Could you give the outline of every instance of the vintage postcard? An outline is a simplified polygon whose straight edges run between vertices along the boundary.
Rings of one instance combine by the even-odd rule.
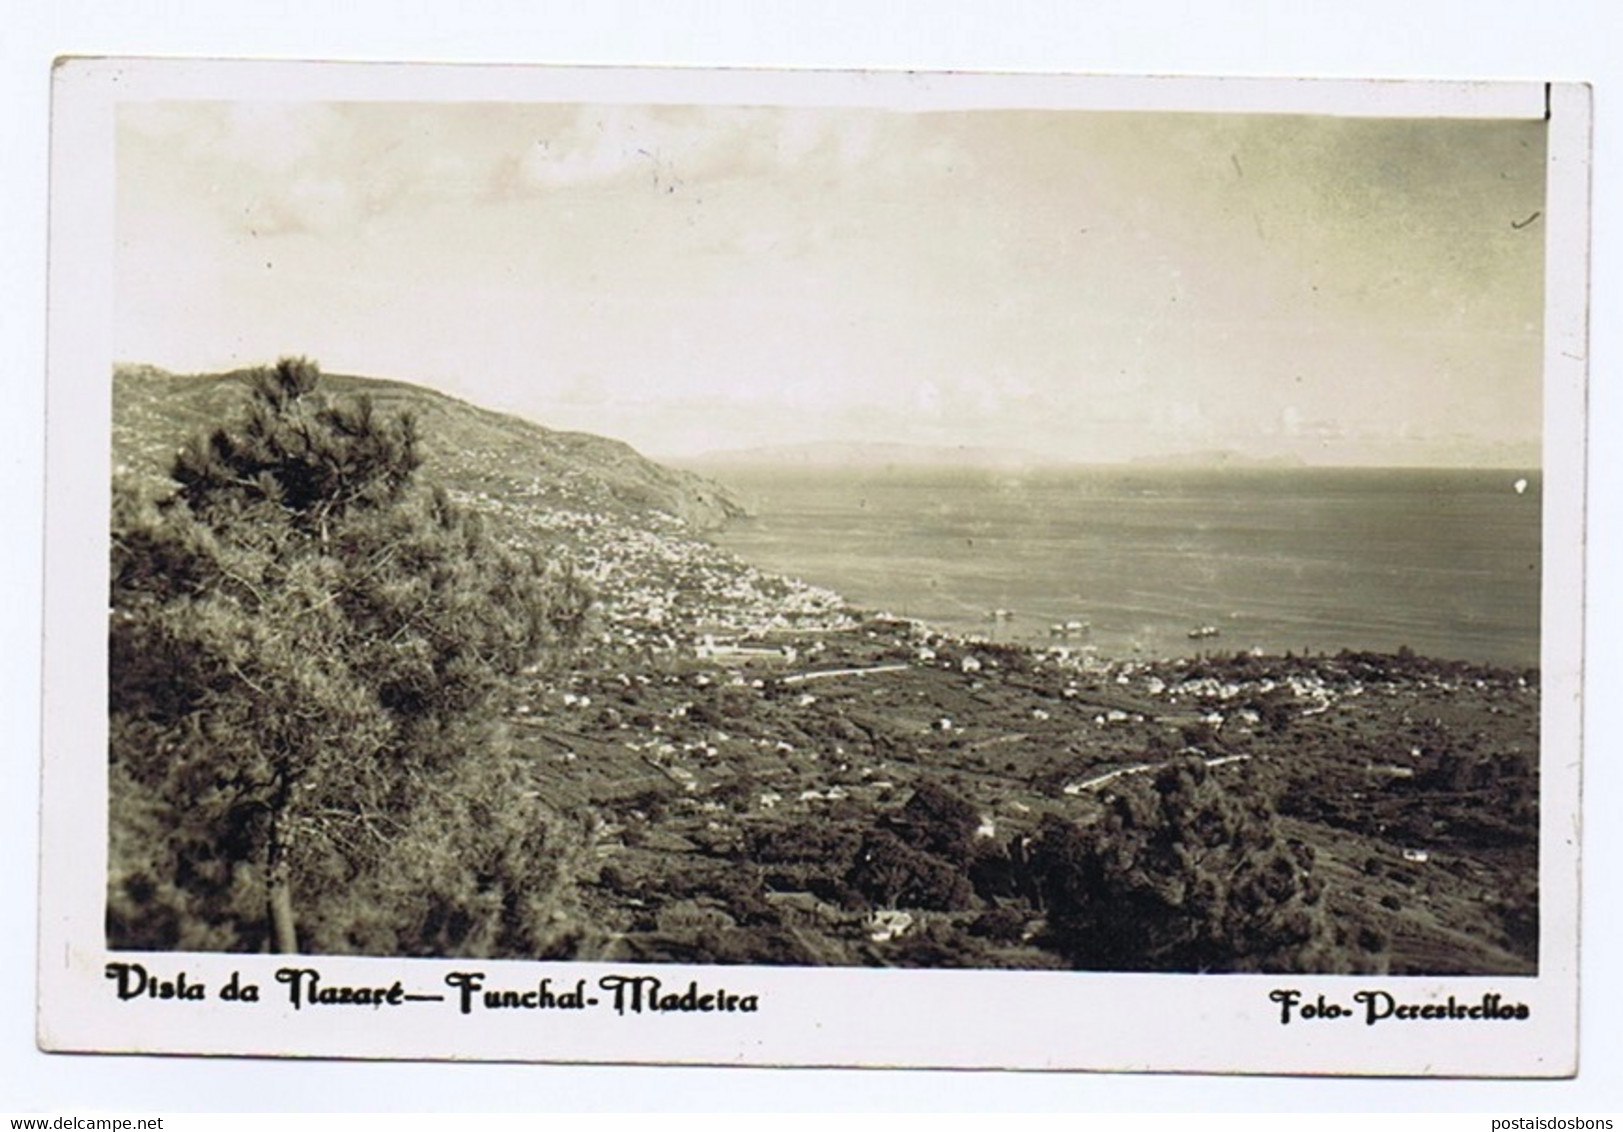
[[[45,1050],[375,1058],[1543,1077],[1575,1073],[1590,95],[1580,86],[65,59],[54,73],[40,1040]]]

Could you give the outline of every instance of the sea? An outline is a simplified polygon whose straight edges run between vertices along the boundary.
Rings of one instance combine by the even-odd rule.
[[[894,466],[871,468],[715,466],[703,470],[744,499],[752,514],[714,536],[716,542],[758,566],[835,589],[857,607],[924,621],[952,632],[1005,641],[1064,645],[1113,657],[1161,657],[1256,650],[1272,654],[1410,650],[1428,656],[1531,668],[1539,663],[1542,479],[1535,470],[1077,468],[1022,471]]]

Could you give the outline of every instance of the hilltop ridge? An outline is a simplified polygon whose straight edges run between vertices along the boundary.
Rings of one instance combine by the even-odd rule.
[[[847,625],[844,599],[831,591],[757,569],[705,540],[704,534],[747,512],[729,490],[695,473],[660,466],[622,442],[585,433],[556,431],[512,415],[478,407],[408,382],[322,373],[321,391],[338,396],[368,395],[380,412],[413,414],[420,428],[425,477],[492,525],[501,543],[568,563],[594,591],[593,644],[633,653],[690,646],[695,634]],[[151,366],[118,366],[114,373],[112,441],[115,477],[147,481],[159,495],[170,489],[168,462],[187,437],[233,420],[246,400],[250,371],[182,377]]]
[[[644,516],[659,513],[674,516],[696,531],[713,530],[746,513],[742,504],[722,486],[695,473],[661,466],[621,441],[585,433],[555,430],[518,416],[486,409],[425,387],[397,380],[325,373],[322,387],[335,395],[368,395],[380,410],[412,413],[422,428],[426,472],[449,488],[470,492],[510,490],[522,486],[546,502],[570,508]],[[115,463],[136,474],[164,477],[166,460],[190,433],[228,419],[246,399],[248,371],[182,376],[148,365],[117,365],[114,370],[113,454]]]

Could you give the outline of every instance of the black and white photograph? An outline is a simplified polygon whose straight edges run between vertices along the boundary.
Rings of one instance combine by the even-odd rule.
[[[77,477],[49,500],[50,535],[87,580],[62,635],[104,650],[47,676],[47,873],[63,880],[63,968],[43,949],[43,984],[118,1019],[93,1039],[43,1002],[42,1042],[165,1050],[615,1060],[651,1057],[708,1061],[1556,1075],[1573,1069],[1577,802],[1583,374],[1586,95],[1569,87],[1005,80],[972,76],[758,75],[384,68],[99,61],[58,74],[93,91],[62,207],[99,218],[81,269],[98,275],[85,331],[53,354],[53,407],[85,405]],[[1064,1002],[1147,1016],[1121,1034],[1054,1037]],[[1020,1047],[976,1005],[1004,995],[1057,1015]],[[1204,1003],[1213,1030],[1167,1043],[1147,1018],[1168,1002]],[[53,801],[84,782],[71,820],[102,843],[52,849]]]

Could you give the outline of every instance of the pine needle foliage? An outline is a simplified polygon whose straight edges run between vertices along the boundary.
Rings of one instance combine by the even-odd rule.
[[[531,790],[493,720],[492,699],[504,681],[528,666],[567,654],[590,597],[568,570],[499,545],[441,491],[418,481],[420,435],[410,417],[379,414],[368,401],[328,398],[314,362],[287,358],[253,376],[242,418],[186,444],[173,461],[174,493],[157,499],[116,490],[112,522],[110,688],[111,855],[108,932],[113,947],[441,954],[556,953],[567,917],[560,903],[577,834]]]
[[[1078,968],[1113,971],[1280,972],[1366,969],[1376,960],[1342,946],[1329,919],[1311,848],[1284,838],[1265,795],[1242,782],[1226,787],[1201,758],[1193,757],[1171,763],[1153,775],[1123,781],[1096,822],[1082,826],[1053,817],[1044,828],[1034,861],[1047,898],[1051,943]]]

